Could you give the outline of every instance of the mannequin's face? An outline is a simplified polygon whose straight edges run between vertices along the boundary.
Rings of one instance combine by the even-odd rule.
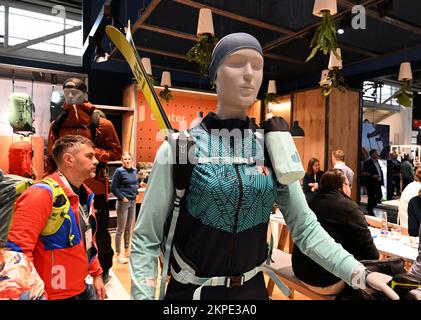
[[[263,58],[258,52],[252,49],[241,49],[227,56],[217,70],[217,74],[215,83],[218,96],[219,109],[228,108],[235,108],[237,112],[244,111],[255,101],[262,82],[263,72]]]
[[[64,91],[65,102],[68,104],[72,104],[70,105],[77,104],[75,105],[81,104],[85,101],[87,97],[86,93],[81,90],[74,88],[65,88]],[[69,83],[70,85],[73,83]]]

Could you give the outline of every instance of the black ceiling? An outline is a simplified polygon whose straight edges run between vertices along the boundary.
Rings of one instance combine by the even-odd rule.
[[[159,78],[163,70],[171,70],[173,85],[194,88],[209,89],[208,80],[200,76],[196,64],[186,61],[185,54],[195,43],[199,8],[208,7],[212,10],[215,34],[218,39],[232,32],[247,32],[253,35],[260,41],[265,53],[264,83],[261,90],[266,90],[267,80],[276,79],[279,92],[317,85],[321,71],[327,67],[328,57],[319,53],[308,63],[304,62],[309,53],[309,45],[312,34],[320,22],[320,18],[312,15],[314,0],[194,0],[151,0],[147,1],[119,1],[119,17],[124,24],[128,18],[132,20],[134,39],[141,56],[151,58],[154,76]],[[355,16],[350,14],[352,6],[358,3],[366,8],[366,30],[355,30],[346,25],[344,35],[338,35],[338,41],[342,50],[344,68],[343,72],[346,78],[358,81],[381,77],[396,79],[400,62],[407,60],[412,62],[415,78],[414,86],[421,91],[421,72],[415,70],[421,69],[421,0],[364,0],[358,1],[338,0],[338,14],[334,16],[337,26]],[[118,61],[122,57],[114,51],[112,58]]]

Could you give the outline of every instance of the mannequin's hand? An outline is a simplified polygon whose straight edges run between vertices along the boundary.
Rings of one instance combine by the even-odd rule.
[[[367,275],[366,280],[366,284],[372,288],[381,291],[385,294],[391,299],[394,300],[398,300],[400,299],[398,294],[389,287],[387,283],[392,279],[392,276],[387,275],[382,273],[374,272],[372,272]]]

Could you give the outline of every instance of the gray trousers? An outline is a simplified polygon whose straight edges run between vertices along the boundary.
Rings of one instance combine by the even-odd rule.
[[[117,213],[117,229],[115,239],[116,253],[119,255],[121,247],[121,237],[124,231],[124,248],[128,250],[130,240],[131,230],[135,215],[136,204],[136,200],[129,200],[129,202],[125,203],[121,201],[117,201],[116,209]]]

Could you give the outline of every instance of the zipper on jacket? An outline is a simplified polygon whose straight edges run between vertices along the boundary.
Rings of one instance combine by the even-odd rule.
[[[233,234],[233,239],[231,249],[230,261],[229,266],[229,272],[232,273],[233,271],[233,261],[234,261],[233,257],[236,250],[237,234],[238,218],[243,196],[243,188],[241,176],[238,168],[239,164],[234,164],[235,171],[239,182],[239,198],[234,217]]]

